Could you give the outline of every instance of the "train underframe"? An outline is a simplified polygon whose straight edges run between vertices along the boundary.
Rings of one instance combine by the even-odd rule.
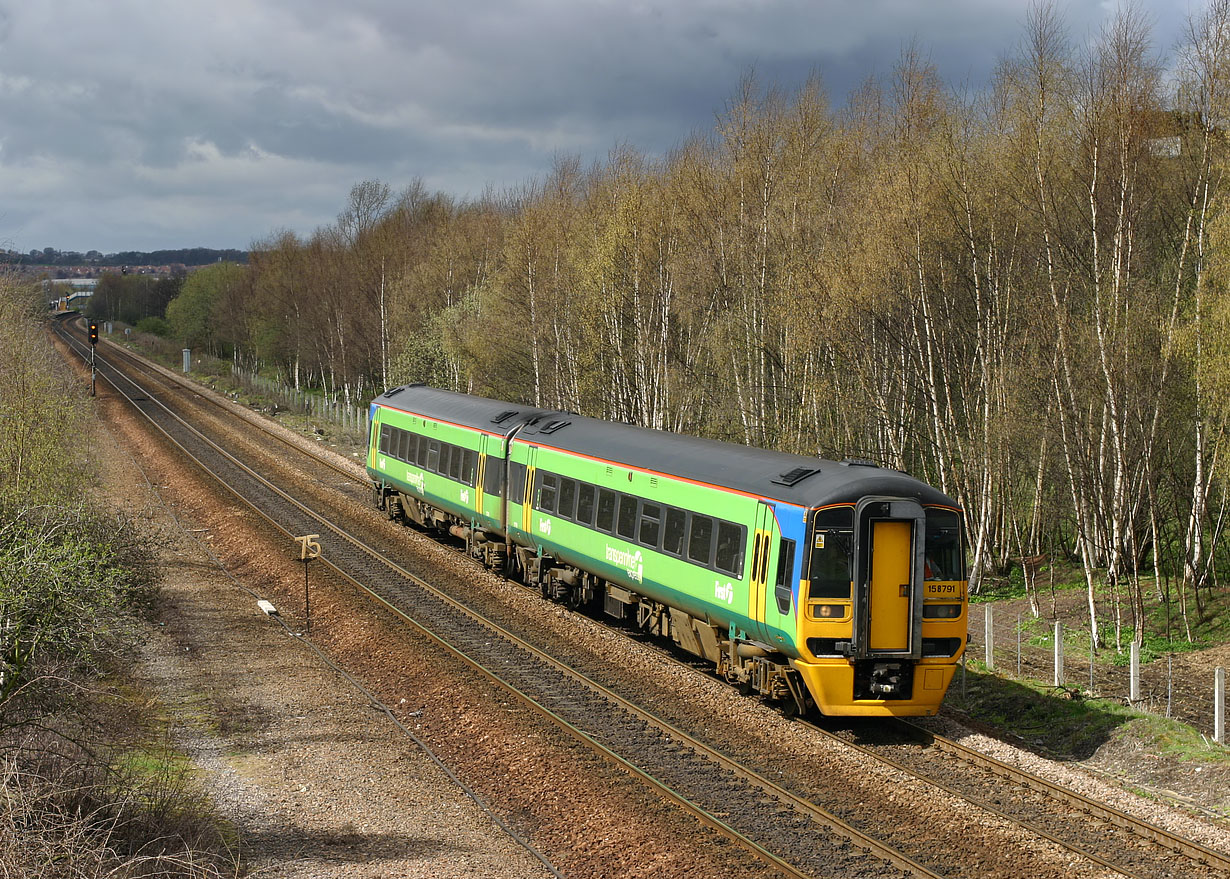
[[[608,617],[650,635],[671,640],[680,649],[711,662],[720,676],[745,695],[757,694],[773,701],[788,715],[801,714],[816,706],[804,675],[786,655],[758,642],[731,638],[728,630],[636,593],[526,547],[507,543],[504,535],[471,527],[470,523],[404,493],[377,485],[375,489],[375,506],[386,511],[389,518],[450,535],[465,542],[466,552],[489,568],[537,590],[545,598],[579,611],[602,612]]]

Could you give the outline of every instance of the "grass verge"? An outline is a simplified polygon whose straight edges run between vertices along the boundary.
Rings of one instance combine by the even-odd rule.
[[[963,682],[961,670],[957,672],[945,704],[980,725],[993,727],[1019,737],[1029,749],[1060,759],[1086,760],[1114,738],[1130,737],[1142,743],[1158,758],[1230,769],[1230,750],[1214,743],[1192,727],[1171,719],[1135,710],[1111,699],[1086,698],[1079,689],[1058,688],[1027,680],[1006,679],[987,671],[981,663],[970,661]]]

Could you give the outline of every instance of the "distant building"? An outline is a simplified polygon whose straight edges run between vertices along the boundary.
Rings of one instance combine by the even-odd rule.
[[[43,281],[43,288],[50,306],[58,307],[62,310],[79,308],[92,296],[98,282],[97,278],[67,278],[65,279],[48,279]]]

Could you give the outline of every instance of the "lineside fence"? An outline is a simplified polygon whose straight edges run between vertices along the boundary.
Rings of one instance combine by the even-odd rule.
[[[294,389],[278,382],[232,365],[232,377],[242,387],[251,392],[259,394],[269,399],[273,405],[280,409],[329,422],[341,432],[361,442],[368,434],[368,406],[349,406],[335,397],[332,401],[325,396]]]
[[[1106,654],[1117,656],[1113,647],[1093,648],[1088,621],[1034,619],[1029,613],[1006,612],[990,603],[969,605],[967,658],[982,661],[995,675],[1049,684],[1055,688],[1123,702],[1133,708],[1183,721],[1210,735],[1214,741],[1225,746],[1225,670],[1219,667],[1207,670],[1187,668],[1183,660],[1189,654],[1171,654],[1144,664],[1135,644],[1127,645],[1121,662],[1106,662]],[[953,682],[952,692],[963,695],[964,666]]]

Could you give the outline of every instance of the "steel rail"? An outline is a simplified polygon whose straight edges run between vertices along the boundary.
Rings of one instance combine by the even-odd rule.
[[[198,397],[231,417],[239,417],[273,440],[313,460],[351,481],[361,480],[356,484],[362,489],[365,476],[361,477],[331,460],[269,428],[260,422],[266,420],[261,416],[255,415],[237,403],[224,402],[214,397],[215,392],[199,393],[195,383],[176,374],[171,370],[105,338],[102,343],[107,345],[112,351],[118,353],[136,368],[155,376],[162,381],[175,384],[196,393]]]
[[[1097,818],[1127,830],[1145,839],[1186,855],[1211,867],[1230,873],[1230,856],[1191,840],[1111,806],[1096,801],[1084,795],[928,730],[906,719],[898,718],[898,722],[910,730],[912,735],[922,738],[944,751],[1011,781],[1024,785],[1037,792],[1069,804]]]
[[[427,583],[294,498],[226,451],[147,392],[148,399],[242,472],[353,547],[507,641],[658,730],[683,743],[715,763],[779,799],[843,839],[906,872],[927,879],[941,879],[940,875],[841,820],[835,815],[799,797],[764,776],[740,764],[545,653],[498,624]],[[453,655],[607,759],[641,779],[684,810],[772,866],[797,879],[809,879],[813,874],[801,871],[660,780],[594,739],[591,735],[530,696],[486,664],[452,644],[323,555],[319,560]],[[102,377],[179,451],[275,529],[291,538],[295,535],[224,480],[159,424],[106,374]]]
[[[1045,829],[1017,816],[1012,815],[982,798],[977,798],[942,781],[915,770],[904,763],[879,753],[875,749],[846,739],[807,721],[803,721],[816,732],[879,763],[890,767],[960,800],[967,802],[978,808],[1041,837],[1066,850],[1130,879],[1146,879],[1097,854],[1063,839]]]

